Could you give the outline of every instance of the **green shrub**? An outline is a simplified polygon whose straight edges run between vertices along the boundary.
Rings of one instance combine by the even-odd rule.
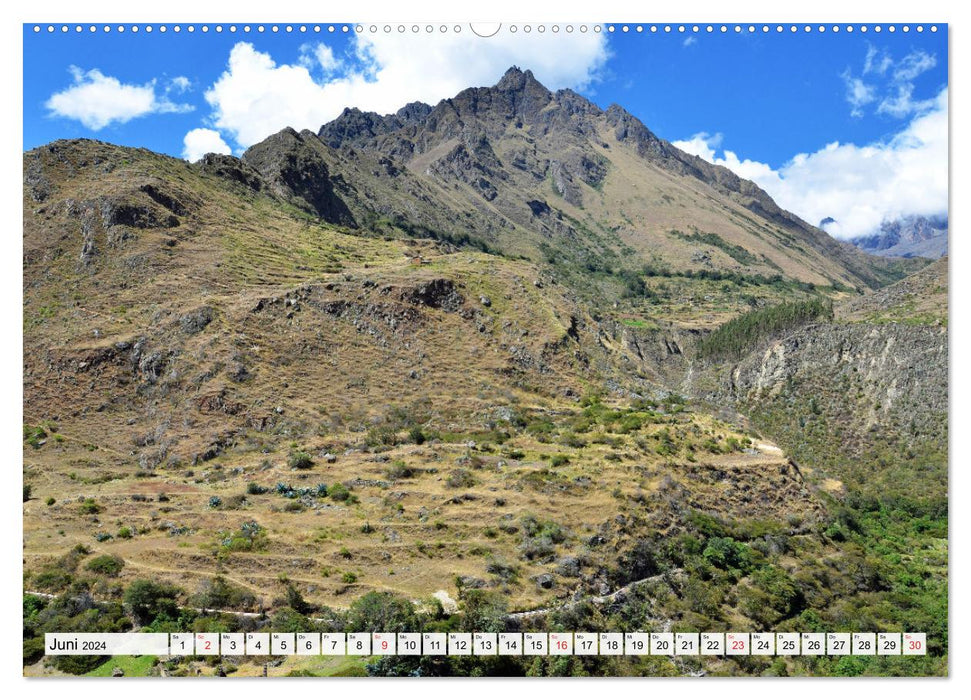
[[[385,470],[386,477],[391,480],[410,478],[414,475],[414,470],[408,466],[403,460],[394,460],[389,468]]]
[[[224,551],[255,551],[263,549],[266,545],[267,538],[265,529],[255,521],[247,521],[240,526],[239,530],[221,533],[221,539],[219,545]]]
[[[471,472],[465,469],[456,469],[451,471],[449,475],[446,479],[446,485],[450,488],[468,488],[476,484],[475,480]]]
[[[703,558],[712,565],[723,570],[737,570],[744,574],[754,568],[756,553],[748,546],[729,537],[712,537],[708,542],[702,553]]]
[[[375,426],[369,429],[366,435],[365,440],[366,444],[372,447],[393,446],[398,443],[397,435],[394,429],[386,425],[381,426]]]
[[[332,500],[340,502],[346,502],[351,498],[351,494],[348,488],[339,482],[330,486],[327,490],[327,494]]]
[[[256,597],[244,588],[232,584],[223,577],[218,575],[204,583],[198,593],[189,598],[189,603],[194,606],[205,609],[248,610],[255,608],[257,604]]]
[[[178,608],[176,599],[180,591],[175,587],[168,584],[142,579],[133,582],[125,592],[123,598],[124,604],[138,624],[146,624],[160,617],[164,617],[175,620],[178,616]]]
[[[23,439],[25,443],[36,449],[40,448],[47,437],[47,433],[42,426],[33,426],[25,424],[23,426]]]
[[[523,535],[519,548],[523,557],[528,560],[547,560],[552,558],[555,553],[555,546],[565,541],[567,537],[567,532],[562,526],[551,520],[539,520],[535,516],[527,514],[520,519]]]
[[[465,631],[504,632],[507,628],[508,602],[505,596],[498,592],[467,588],[460,591],[460,599],[463,613],[461,626]]]
[[[582,448],[587,445],[587,441],[572,432],[566,432],[561,436],[560,443],[575,448]]]
[[[291,469],[303,470],[310,469],[314,463],[311,457],[307,452],[301,451],[292,451],[288,458],[288,464]]]
[[[348,612],[347,629],[362,632],[386,631],[391,633],[412,631],[420,628],[419,620],[413,602],[389,592],[369,592],[359,598],[352,603]],[[352,574],[353,580],[344,583],[353,583],[358,578]]]
[[[247,486],[246,493],[249,495],[261,495],[267,493],[268,489],[254,482],[250,482]]]
[[[93,498],[87,498],[79,505],[79,510],[82,515],[91,515],[100,513],[102,511],[102,507],[95,502]]]
[[[73,580],[72,574],[63,570],[51,568],[36,574],[33,578],[33,585],[42,590],[51,591],[62,590],[71,584]]]
[[[750,577],[751,586],[743,587],[738,606],[744,614],[757,623],[764,629],[770,629],[781,621],[800,613],[806,603],[797,582],[781,568],[774,566],[768,566],[754,572]]]
[[[88,562],[85,568],[90,571],[99,574],[111,577],[117,576],[124,567],[124,561],[120,556],[104,554],[97,557]]]
[[[292,582],[288,581],[286,585],[285,596],[283,600],[286,606],[303,615],[306,615],[316,611],[316,607],[306,601],[301,593]]]
[[[505,583],[509,583],[515,581],[519,574],[519,570],[517,566],[510,564],[504,560],[499,558],[495,558],[490,556],[487,560],[486,565],[486,571]]]
[[[25,666],[34,664],[44,658],[46,651],[43,637],[39,636],[40,637],[24,638],[23,643],[23,665]]]

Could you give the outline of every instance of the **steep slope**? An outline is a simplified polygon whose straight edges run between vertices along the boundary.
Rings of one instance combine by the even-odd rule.
[[[946,326],[948,322],[948,278],[949,258],[945,255],[917,272],[893,284],[866,295],[848,299],[836,307],[837,318],[851,322],[863,321],[873,323],[898,323],[910,325]]]
[[[597,350],[584,330],[586,317],[561,286],[540,283],[541,274],[527,263],[439,248],[432,243],[388,241],[346,233],[304,215],[273,195],[265,181],[253,179],[248,187],[211,174],[212,161],[195,167],[174,159],[93,142],[59,142],[27,154],[28,167],[44,173],[49,191],[40,204],[27,194],[24,236],[25,282],[25,405],[48,416],[57,404],[69,407],[90,442],[118,443],[118,426],[133,418],[130,440],[146,429],[164,456],[191,461],[220,439],[216,432],[287,422],[330,402],[362,407],[361,421],[382,410],[390,395],[402,404],[437,391],[457,397],[481,395],[486,406],[503,387],[529,382],[553,393],[578,387],[588,362],[579,345]],[[281,385],[300,386],[309,365],[321,374],[321,384],[281,393]],[[324,382],[330,365],[342,381]],[[563,357],[567,375],[554,371]],[[184,416],[195,415],[190,431]],[[298,403],[287,407],[288,392]]]

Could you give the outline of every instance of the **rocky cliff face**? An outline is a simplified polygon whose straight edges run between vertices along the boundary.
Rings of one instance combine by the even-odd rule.
[[[731,369],[728,375],[728,390],[743,404],[757,404],[800,394],[815,400],[820,410],[840,415],[843,423],[861,433],[880,426],[900,431],[913,430],[925,433],[939,428],[948,406],[948,350],[946,329],[923,326],[851,324],[819,324],[806,327],[772,344],[762,352],[753,354]]]
[[[741,412],[798,460],[822,484],[841,482],[859,492],[864,491],[890,503],[903,502],[942,512],[947,503],[948,433],[948,349],[946,328],[897,324],[826,324],[807,327],[748,357],[723,375],[728,396],[734,397]]]

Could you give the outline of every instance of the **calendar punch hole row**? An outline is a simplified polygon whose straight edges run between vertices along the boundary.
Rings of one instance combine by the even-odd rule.
[[[922,656],[927,654],[927,634],[908,632],[625,632],[526,632],[504,633],[476,632],[358,632],[318,633],[251,632],[247,633],[206,633],[48,634],[48,654],[81,653],[70,649],[89,648],[96,641],[102,653],[187,655],[324,656],[499,656],[614,655],[703,656]]]

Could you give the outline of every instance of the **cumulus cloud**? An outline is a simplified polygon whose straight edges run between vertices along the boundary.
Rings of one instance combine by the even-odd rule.
[[[768,192],[779,205],[815,225],[830,217],[836,220],[824,226],[828,233],[840,238],[849,238],[874,232],[882,222],[910,215],[932,216],[946,213],[948,209],[948,91],[945,87],[899,132],[888,139],[863,146],[834,142],[813,153],[798,154],[777,170],[762,162],[740,158],[734,151],[724,150],[718,155],[722,135],[697,134],[689,139],[674,142],[675,146],[711,162],[728,167],[742,177],[753,181]]]
[[[269,53],[258,51],[252,44],[240,42],[231,49],[226,70],[204,95],[212,108],[211,124],[244,148],[287,126],[314,129],[338,116],[345,107],[357,107],[363,110],[389,113],[416,99],[433,104],[470,86],[494,84],[511,64],[531,69],[539,80],[552,89],[568,87],[581,89],[595,81],[608,56],[606,37],[600,33],[572,34],[514,34],[504,31],[487,40],[475,40],[452,32],[420,37],[397,34],[356,35],[351,60],[340,62],[326,45],[307,46],[296,64],[278,64]]]
[[[933,108],[934,99],[922,100],[914,99],[914,81],[921,75],[937,65],[936,57],[922,50],[914,50],[897,61],[885,50],[879,49],[871,44],[868,48],[860,75],[855,75],[849,67],[841,74],[846,90],[846,100],[851,109],[851,116],[858,118],[864,116],[866,105],[877,102],[876,113],[901,119]]]
[[[97,68],[86,71],[72,65],[69,70],[73,78],[73,85],[52,95],[45,105],[52,115],[77,120],[92,131],[97,131],[113,123],[126,123],[132,119],[154,113],[187,112],[194,108],[190,105],[173,103],[165,94],[156,94],[155,79],[143,85],[126,84],[114,77],[105,75]]]
[[[197,128],[189,131],[184,138],[183,158],[193,163],[208,153],[231,154],[231,150],[217,131],[205,128]]]

